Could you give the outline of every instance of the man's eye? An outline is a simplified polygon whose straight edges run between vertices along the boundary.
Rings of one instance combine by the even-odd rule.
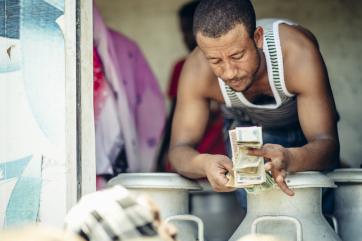
[[[243,56],[242,54],[237,54],[239,55],[234,55],[233,54],[232,59],[237,60],[241,59]]]
[[[220,60],[210,60],[209,62],[214,65],[220,63]]]

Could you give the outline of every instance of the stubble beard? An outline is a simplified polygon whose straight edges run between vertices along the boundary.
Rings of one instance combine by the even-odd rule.
[[[257,81],[258,77],[258,73],[260,69],[261,66],[260,66],[262,54],[261,54],[263,50],[256,47],[256,45],[255,44],[256,52],[255,50],[256,56],[256,66],[255,70],[251,76],[251,78],[249,84],[245,87],[243,91],[240,92],[244,92],[250,89],[255,82]]]

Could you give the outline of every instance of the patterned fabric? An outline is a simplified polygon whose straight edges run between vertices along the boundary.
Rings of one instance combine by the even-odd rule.
[[[114,44],[115,56],[112,60],[116,67],[117,72],[123,77],[121,79],[123,83],[136,130],[139,159],[130,161],[129,166],[129,171],[134,172],[146,172],[155,171],[156,163],[156,156],[161,137],[166,121],[166,108],[164,96],[161,90],[157,80],[139,47],[132,41],[120,33],[114,31],[110,31],[110,36]]]
[[[114,167],[118,159],[119,155],[124,149],[124,144],[123,131],[120,125],[120,120],[118,115],[118,111],[116,103],[116,98],[106,79],[102,64],[97,49],[93,48],[93,61],[94,83],[93,89],[95,129],[96,159],[97,160],[96,165],[97,174],[108,174],[110,175],[117,174]],[[97,185],[97,188],[101,188],[105,186],[101,186]]]
[[[275,103],[262,105],[257,105],[249,102],[241,92],[235,92],[219,78],[219,83],[225,100],[226,108],[224,109],[225,114],[228,118],[246,121],[253,125],[263,126],[265,128],[274,128],[297,125],[298,121],[297,105],[295,96],[289,93],[285,86],[282,54],[279,39],[279,24],[284,23],[293,24],[284,20],[265,19],[257,21],[257,25],[264,28],[264,44],[263,49],[267,64],[268,77],[270,86],[274,95]]]
[[[120,186],[115,186],[111,188],[86,195],[70,210],[65,219],[65,229],[81,236],[87,241],[114,241],[131,240],[142,237],[158,237],[157,231],[153,224],[153,218],[150,210],[138,203],[134,197],[124,188]]]
[[[96,47],[103,65],[105,77],[115,97],[117,120],[121,128],[128,165],[128,172],[149,172],[155,170],[157,148],[160,141],[166,118],[166,110],[164,98],[157,81],[154,76],[142,53],[136,44],[121,34],[108,29],[104,23],[95,5],[93,9],[94,45]],[[97,168],[97,174],[113,174],[110,168]],[[104,167],[110,166],[111,160],[104,160],[105,163],[99,163]]]

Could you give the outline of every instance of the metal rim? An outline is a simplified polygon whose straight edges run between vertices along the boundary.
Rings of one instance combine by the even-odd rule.
[[[107,186],[121,185],[127,188],[144,188],[165,189],[170,189],[193,190],[200,190],[201,186],[197,182],[183,177],[178,174],[174,173],[128,173],[124,174],[121,174],[116,177],[112,179],[108,182]]]
[[[316,171],[308,171],[306,172],[299,172],[291,174],[289,174],[286,178],[286,183],[289,187],[294,188],[310,188],[314,187],[319,188],[325,187],[323,188],[333,188],[337,187],[331,178],[328,177],[328,176]]]
[[[328,176],[338,183],[362,183],[362,169],[358,168],[340,168],[342,169],[337,169],[334,171],[328,174]]]

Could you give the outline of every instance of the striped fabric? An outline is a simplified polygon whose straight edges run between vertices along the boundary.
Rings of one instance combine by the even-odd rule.
[[[278,27],[280,23],[284,23],[293,24],[283,20],[265,19],[257,22],[257,26],[262,26],[264,30],[264,44],[263,49],[266,59],[269,82],[274,95],[275,103],[263,105],[256,105],[248,101],[241,92],[236,92],[222,81],[220,78],[219,82],[225,101],[227,107],[223,109],[227,118],[241,120],[250,123],[250,125],[256,125],[268,128],[275,128],[292,125],[298,123],[298,118],[296,98],[287,91],[284,81],[283,61],[279,39],[279,34]]]
[[[110,241],[135,240],[133,239],[145,240],[139,238],[152,238],[152,240],[161,240],[158,236],[157,230],[153,225],[153,217],[148,209],[136,201],[124,187],[116,186],[112,188],[86,195],[70,210],[65,219],[65,229],[77,234],[87,241]]]

